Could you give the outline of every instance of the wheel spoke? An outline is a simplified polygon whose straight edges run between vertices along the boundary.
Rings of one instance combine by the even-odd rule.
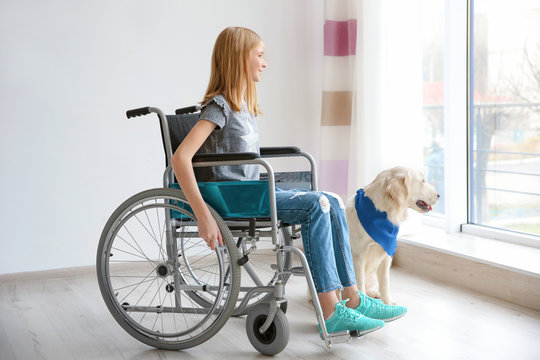
[[[238,295],[240,271],[235,261],[230,261],[231,253],[237,260],[237,254],[231,234],[218,216],[216,220],[226,243],[234,252],[211,251],[204,240],[198,236],[195,218],[189,211],[184,200],[177,197],[178,191],[167,189],[147,190],[134,196],[119,207],[108,222],[101,239],[98,260],[98,278],[103,296],[112,311],[116,311],[115,318],[126,329],[131,328],[130,334],[151,346],[183,349],[194,346],[210,338],[223,326],[234,309]],[[184,214],[169,221],[173,211]],[[225,270],[235,265],[235,274],[231,275]],[[178,249],[172,248],[171,244],[178,244]],[[169,232],[173,237],[169,240]]]
[[[124,227],[123,227],[129,235],[135,244],[137,246],[138,250],[129,242],[123,238],[119,235],[117,235],[124,243],[131,247],[136,251],[138,252],[146,259],[150,262],[154,262],[149,258],[147,257],[139,244],[135,239],[131,232],[130,232],[128,227],[125,224]]]
[[[134,216],[138,221],[140,224],[144,229],[150,236],[158,246],[159,251],[161,256],[163,256],[163,259],[166,259],[166,253],[159,242],[158,242],[156,238],[148,229],[142,222],[138,217],[137,214],[134,214]]]

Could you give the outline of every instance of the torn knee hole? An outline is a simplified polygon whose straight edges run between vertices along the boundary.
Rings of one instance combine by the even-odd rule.
[[[337,200],[339,205],[341,209],[345,209],[345,205],[341,197],[338,195],[332,192],[324,191],[325,194],[330,196],[336,199]]]
[[[330,211],[330,203],[327,197],[323,195],[319,198],[319,203],[321,207],[321,211],[324,213],[326,213]]]

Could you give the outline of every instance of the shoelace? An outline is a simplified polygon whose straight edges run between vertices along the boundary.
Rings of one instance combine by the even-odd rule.
[[[370,298],[366,295],[360,300],[364,301],[365,300],[368,305],[368,308],[372,306],[378,309],[379,310],[385,310],[385,309],[388,305],[385,304],[374,300]]]
[[[365,295],[359,292],[360,296],[359,294],[360,305],[359,306],[366,303],[367,295]],[[341,288],[339,292],[339,296],[340,302],[344,302],[345,303],[351,299],[347,299],[343,300],[342,298],[342,294],[343,288]],[[372,299],[368,299],[369,300],[369,304],[372,304],[376,302],[371,300]],[[366,307],[368,308],[371,306],[369,305]],[[382,309],[380,306],[379,309]],[[381,304],[376,304],[379,305]]]
[[[370,302],[372,307],[373,306],[374,306],[380,310],[384,310],[385,309],[385,305],[382,303],[375,301],[371,300]]]
[[[345,304],[350,300],[348,299],[338,302],[341,303],[343,306],[343,308],[338,308],[338,310],[342,316],[350,320],[356,320],[362,317],[362,316],[353,311],[349,311],[346,306]]]

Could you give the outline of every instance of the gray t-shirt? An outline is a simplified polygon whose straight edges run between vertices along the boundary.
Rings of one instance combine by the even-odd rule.
[[[238,112],[233,111],[222,95],[218,95],[213,98],[203,105],[200,115],[200,120],[204,119],[214,123],[218,126],[210,135],[199,149],[198,154],[213,153],[227,153],[250,152],[259,153],[258,127],[254,116],[244,107]],[[259,180],[259,165],[228,165],[216,167],[196,167],[195,170],[197,181],[207,182],[210,181],[228,181]]]

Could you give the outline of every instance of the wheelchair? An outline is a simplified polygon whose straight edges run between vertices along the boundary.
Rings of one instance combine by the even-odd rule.
[[[351,341],[357,334],[348,331],[329,334],[326,329],[321,308],[304,253],[293,245],[293,239],[298,237],[299,227],[281,222],[276,217],[275,187],[317,189],[316,165],[312,156],[296,147],[269,147],[260,149],[260,153],[202,154],[194,155],[193,167],[251,164],[263,167],[266,171],[258,181],[199,183],[201,193],[222,234],[224,245],[211,250],[203,239],[198,236],[197,219],[175,180],[170,161],[174,151],[198,119],[200,106],[193,106],[176,110],[175,115],[166,115],[159,108],[147,107],[126,111],[127,118],[156,114],[159,120],[165,153],[166,167],[163,176],[163,187],[142,191],[123,202],[111,215],[102,232],[98,247],[96,261],[98,281],[102,296],[113,317],[123,329],[139,341],[159,349],[179,350],[197,346],[214,336],[225,324],[231,316],[246,316],[246,334],[254,348],[264,355],[276,355],[287,346],[290,334],[286,313],[285,285],[292,274],[305,276],[322,333],[321,338],[329,349],[333,343]],[[275,173],[267,158],[302,157],[308,160],[311,171]],[[264,275],[257,271],[257,243],[269,238],[271,242],[270,248],[275,252],[276,261]],[[294,253],[299,257],[302,267],[293,267]]]

